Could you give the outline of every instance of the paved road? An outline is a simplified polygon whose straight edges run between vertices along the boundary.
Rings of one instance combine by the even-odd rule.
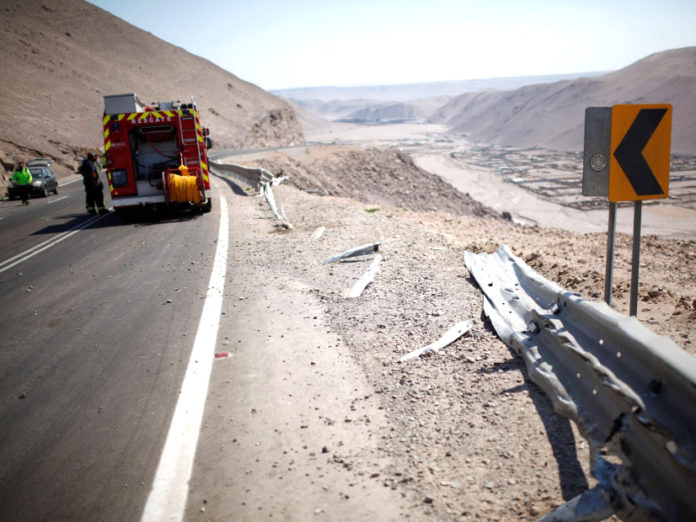
[[[28,208],[17,201],[0,201],[0,314],[1,319],[0,380],[0,520],[138,520],[151,486],[197,330],[215,252],[219,219],[219,206],[211,213],[123,223],[114,213],[95,217],[85,215],[82,183],[61,184],[58,196],[33,200]]]

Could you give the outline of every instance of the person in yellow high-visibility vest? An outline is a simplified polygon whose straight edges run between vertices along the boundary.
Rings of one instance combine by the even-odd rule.
[[[11,180],[22,200],[22,205],[29,205],[29,199],[31,191],[31,186],[33,177],[29,169],[25,166],[23,161],[19,161],[11,177]]]

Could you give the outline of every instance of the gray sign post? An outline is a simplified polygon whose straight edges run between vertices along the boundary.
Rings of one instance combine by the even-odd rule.
[[[585,118],[584,153],[582,196],[609,197],[609,170],[611,150],[611,107],[591,107],[586,109]],[[615,252],[616,218],[616,203],[610,202],[609,213],[604,299],[610,307],[612,303],[613,269]]]

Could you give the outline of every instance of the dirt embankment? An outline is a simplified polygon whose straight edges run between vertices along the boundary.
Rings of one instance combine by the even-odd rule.
[[[399,208],[418,211],[435,211],[499,219],[499,215],[462,192],[457,191],[440,177],[418,167],[409,155],[391,147],[370,147],[365,149],[341,146],[309,147],[300,155],[292,157],[282,153],[277,153],[256,161],[256,164],[278,175],[287,175],[291,184],[299,189],[312,193],[350,198],[372,205],[384,204]]]

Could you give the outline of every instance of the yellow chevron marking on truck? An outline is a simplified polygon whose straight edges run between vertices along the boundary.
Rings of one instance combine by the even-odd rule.
[[[111,143],[112,142],[108,141],[106,142],[105,143],[105,152],[109,150],[111,145]]]
[[[111,118],[111,116],[109,115],[105,115],[103,119],[103,126],[106,126],[109,121]]]

